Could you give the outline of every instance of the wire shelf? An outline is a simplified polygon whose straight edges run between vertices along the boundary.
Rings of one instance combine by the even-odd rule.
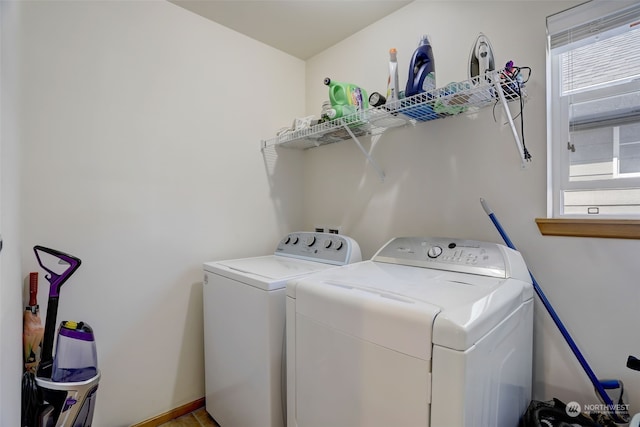
[[[467,81],[450,83],[444,87],[388,103],[380,107],[374,107],[337,119],[317,124],[306,128],[288,131],[273,138],[261,141],[261,148],[277,146],[300,149],[307,149],[368,135],[378,135],[391,128],[465,114],[472,114],[483,108],[500,103],[502,94],[507,102],[526,97],[524,83],[513,79],[504,69],[473,78]]]

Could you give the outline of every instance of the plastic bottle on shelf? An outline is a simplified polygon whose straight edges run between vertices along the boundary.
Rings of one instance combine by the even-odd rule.
[[[332,108],[332,105],[330,101],[324,101],[322,105],[321,114],[321,122],[328,121],[329,121],[335,118],[336,114],[336,110]]]
[[[329,87],[329,97],[332,108],[336,113],[333,118],[338,118],[352,114],[353,114],[359,111],[363,111],[369,108],[368,97],[366,91],[358,86],[350,83],[344,83],[333,81],[329,78],[325,78],[323,83]]]
[[[400,99],[399,92],[398,64],[397,61],[397,51],[395,48],[391,48],[389,52],[390,56],[389,67],[389,73],[387,89],[386,103],[390,103],[398,101]]]
[[[436,89],[435,76],[435,66],[432,48],[429,39],[428,35],[423,35],[416,50],[413,55],[409,67],[409,74],[405,92],[405,96],[409,97],[417,94],[430,91]]]

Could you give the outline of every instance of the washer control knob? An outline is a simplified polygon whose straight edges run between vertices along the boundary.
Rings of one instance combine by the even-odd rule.
[[[291,241],[291,236],[287,236],[284,240],[283,238],[283,242],[285,245],[290,243]]]
[[[300,241],[299,240],[298,236],[294,235],[291,238],[291,244],[295,245],[296,244]]]
[[[328,249],[332,246],[332,242],[333,243],[331,239],[326,239],[323,244],[323,245],[325,249]]]
[[[315,236],[309,236],[306,240],[306,245],[310,247],[311,246],[313,246],[316,240]]]
[[[428,257],[434,259],[441,255],[443,251],[444,250],[440,247],[438,246],[433,246],[428,249],[427,254]]]
[[[343,248],[343,242],[341,240],[337,240],[334,246],[335,250],[339,250]]]

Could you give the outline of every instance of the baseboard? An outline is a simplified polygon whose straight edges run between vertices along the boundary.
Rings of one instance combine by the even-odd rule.
[[[130,427],[156,427],[162,424],[194,411],[205,406],[205,399],[204,397],[191,402],[186,404],[162,414],[136,424],[135,424]]]

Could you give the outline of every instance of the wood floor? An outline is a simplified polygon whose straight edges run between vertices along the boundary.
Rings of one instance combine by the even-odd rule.
[[[219,427],[217,423],[212,419],[206,411],[204,407],[202,407],[190,413],[160,425],[159,427]]]

